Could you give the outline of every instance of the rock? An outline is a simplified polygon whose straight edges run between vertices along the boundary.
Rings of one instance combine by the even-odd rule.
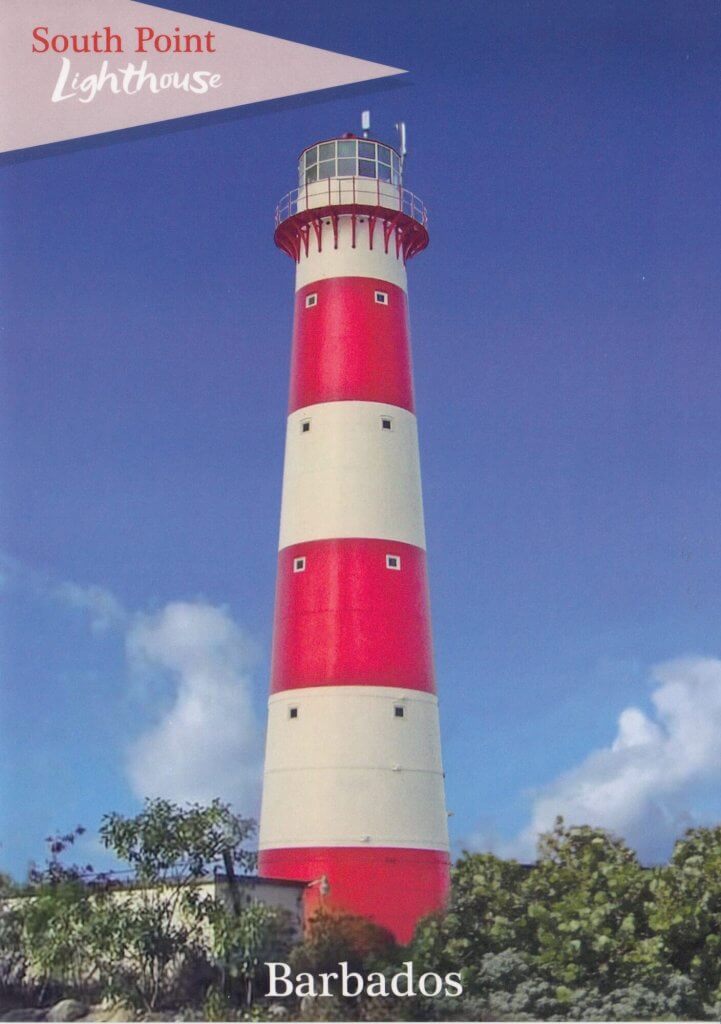
[[[104,1004],[91,1007],[89,1014],[84,1020],[83,1024],[86,1022],[105,1022],[105,1024],[109,1024],[109,1022],[133,1022],[136,1018],[135,1010],[121,1003],[119,1004]]]
[[[271,1020],[282,1020],[288,1018],[289,1014],[288,1008],[284,1005],[278,1003],[274,1003],[267,1006],[266,1013],[267,1017]]]
[[[16,1022],[35,1021],[46,1021],[47,1010],[38,1008],[19,1008],[17,1009],[8,1011],[0,1015],[0,1021]]]
[[[73,999],[63,999],[54,1005],[47,1013],[46,1020],[50,1022],[70,1022],[78,1020],[86,1016],[88,1012],[88,1008],[85,1004]]]

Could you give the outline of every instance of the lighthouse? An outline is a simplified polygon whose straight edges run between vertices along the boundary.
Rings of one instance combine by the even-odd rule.
[[[369,918],[406,943],[420,917],[444,906],[449,884],[449,851],[431,630],[417,425],[413,388],[407,296],[407,263],[429,243],[425,206],[403,186],[404,133],[400,150],[369,138],[348,134],[312,145],[300,155],[297,186],[276,209],[275,243],[295,262],[295,305],[281,510],[269,708],[259,845],[259,873],[265,877],[307,881],[306,914],[320,905]]]

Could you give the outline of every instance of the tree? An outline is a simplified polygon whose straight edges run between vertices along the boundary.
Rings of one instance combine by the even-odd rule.
[[[0,874],[0,996],[7,997],[14,995],[23,987],[26,978],[27,960],[22,940],[22,919],[18,905],[18,897],[17,888],[7,875]]]
[[[87,881],[92,874],[92,865],[63,864],[62,856],[86,830],[81,826],[64,835],[46,837],[48,852],[44,868],[31,867],[27,887],[14,903],[10,919],[14,921],[32,975],[40,982],[40,997],[52,986],[61,986],[66,990],[77,990],[91,979],[93,972],[88,966],[86,950],[88,940],[87,929],[92,909]]]
[[[220,973],[220,983],[210,995],[221,1009],[239,1002],[250,1006],[253,1002],[256,984],[266,975],[265,962],[283,959],[290,950],[294,936],[289,913],[257,903],[253,903],[233,911],[219,901],[211,910],[211,949],[215,963]]]
[[[22,907],[23,940],[33,967],[48,986],[52,981],[75,990],[95,983],[102,994],[151,1011],[166,996],[184,966],[207,960],[210,926],[216,906],[213,897],[202,895],[198,883],[224,855],[246,869],[253,866],[256,858],[243,845],[254,833],[255,823],[236,815],[217,799],[205,807],[194,803],[183,808],[167,800],[147,800],[142,811],[132,818],[113,813],[104,817],[99,831],[102,843],[133,870],[133,881],[122,886],[106,875],[95,876],[91,867],[64,866],[60,857],[80,831],[49,839],[50,856],[45,870],[31,872],[29,894]]]
[[[214,911],[214,898],[201,896],[197,884],[224,855],[246,869],[254,867],[255,857],[243,845],[255,833],[255,822],[235,815],[227,805],[215,800],[205,807],[195,803],[183,808],[165,799],[146,800],[143,811],[131,818],[115,813],[104,816],[100,831],[101,842],[134,870],[133,893],[117,893],[97,903],[95,953],[103,956],[103,970],[114,995],[120,990],[149,1011],[167,994],[181,966],[194,958],[202,960]],[[118,951],[109,959],[103,953],[106,940]]]
[[[721,827],[691,829],[676,843],[669,866],[656,870],[651,886],[653,902],[649,918],[652,930],[662,945],[664,958],[672,968],[691,977],[705,1000],[715,1008],[711,1011],[716,1017],[721,1006]]]
[[[525,924],[525,905],[521,889],[528,870],[515,861],[504,861],[490,854],[472,854],[465,851],[451,872],[451,893],[447,913],[430,916],[419,923],[412,945],[414,960],[421,969],[441,972],[458,971],[463,972],[466,988],[472,985],[482,956],[487,953],[501,952],[515,946]]]
[[[523,937],[524,946],[551,979],[564,986],[592,985],[605,992],[624,983],[658,971],[660,946],[649,929],[650,877],[624,842],[604,831],[586,826],[567,828],[559,817],[553,830],[540,837],[538,863],[527,875],[522,887],[528,933]]]

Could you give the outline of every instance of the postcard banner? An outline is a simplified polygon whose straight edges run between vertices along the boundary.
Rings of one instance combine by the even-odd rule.
[[[0,118],[0,151],[6,152],[209,112],[403,73],[399,69],[129,0],[2,0],[2,91],[14,101],[3,103]]]

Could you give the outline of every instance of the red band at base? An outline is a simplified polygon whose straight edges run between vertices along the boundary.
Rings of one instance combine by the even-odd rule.
[[[258,869],[261,877],[305,881],[313,884],[305,891],[304,906],[306,923],[314,911],[321,906],[365,917],[391,932],[399,943],[405,944],[410,941],[417,923],[425,915],[443,909],[448,898],[450,865],[449,854],[444,851],[381,847],[311,847],[260,851]],[[325,876],[329,887],[326,896],[321,891],[320,880]]]

